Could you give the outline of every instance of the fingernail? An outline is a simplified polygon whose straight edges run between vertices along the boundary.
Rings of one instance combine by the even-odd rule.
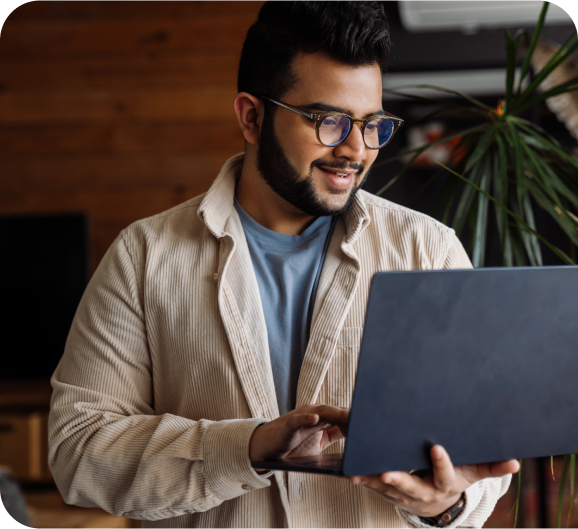
[[[437,459],[441,459],[443,455],[443,449],[438,445],[437,445],[432,448],[432,453],[431,451],[432,458]]]

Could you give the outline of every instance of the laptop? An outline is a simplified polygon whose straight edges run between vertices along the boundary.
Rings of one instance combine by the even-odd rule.
[[[578,266],[395,272],[377,273],[372,280],[344,453],[254,462],[253,468],[352,476],[374,474],[388,471],[432,468],[428,448],[439,443],[446,448],[454,465],[469,464],[574,453],[578,453]]]

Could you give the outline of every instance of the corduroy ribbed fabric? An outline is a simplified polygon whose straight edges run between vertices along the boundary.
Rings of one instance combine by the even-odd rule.
[[[86,507],[98,506],[113,514],[142,519],[144,527],[379,527],[422,526],[417,517],[404,514],[375,492],[342,479],[323,476],[281,472],[259,475],[251,469],[247,445],[256,426],[278,416],[265,324],[259,292],[243,230],[233,204],[235,180],[242,163],[242,154],[229,159],[208,192],[168,211],[130,225],[113,243],[88,285],[73,322],[64,354],[52,378],[53,392],[49,425],[49,464],[59,489],[67,502]],[[315,304],[310,339],[298,382],[297,405],[321,402],[336,406],[350,406],[371,278],[376,272],[394,270],[471,268],[470,262],[453,231],[429,217],[360,191],[346,212],[337,221],[320,278]],[[451,525],[481,527],[510,482],[510,476],[480,481],[466,491],[466,509]],[[343,451],[343,441],[332,445],[327,452]]]

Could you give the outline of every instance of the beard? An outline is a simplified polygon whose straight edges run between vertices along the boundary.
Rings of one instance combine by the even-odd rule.
[[[274,191],[282,198],[304,213],[313,216],[332,216],[341,214],[349,207],[357,192],[364,185],[369,173],[369,169],[360,184],[349,190],[331,190],[330,193],[337,195],[349,193],[346,203],[338,208],[332,207],[325,201],[316,190],[314,185],[313,170],[317,165],[335,169],[344,169],[348,168],[357,170],[359,174],[363,174],[365,167],[363,163],[355,164],[348,164],[326,161],[320,158],[311,163],[308,175],[304,179],[288,159],[275,134],[274,127],[274,113],[266,112],[263,121],[257,158],[257,167],[261,176]]]

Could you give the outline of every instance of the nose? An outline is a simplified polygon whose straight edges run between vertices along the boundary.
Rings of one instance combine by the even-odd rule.
[[[356,162],[360,162],[364,160],[366,156],[366,147],[363,138],[362,129],[362,125],[358,123],[355,123],[348,137],[340,144],[334,148],[334,155],[339,158],[347,158],[352,161]]]

